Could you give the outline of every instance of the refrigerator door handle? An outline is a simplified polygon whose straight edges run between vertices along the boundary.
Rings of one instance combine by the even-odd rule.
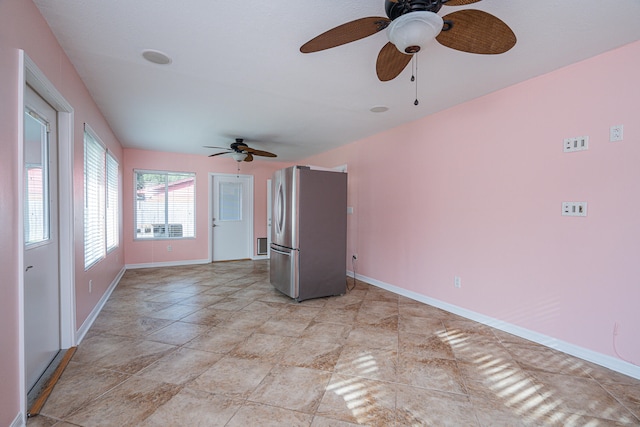
[[[275,218],[276,230],[279,235],[283,234],[285,223],[284,225],[285,217],[285,202],[283,184],[282,182],[278,182],[277,188],[275,196],[275,201],[274,205],[275,209]]]
[[[290,256],[291,255],[291,251],[287,252],[281,251],[272,247],[271,246],[270,250],[279,254]]]

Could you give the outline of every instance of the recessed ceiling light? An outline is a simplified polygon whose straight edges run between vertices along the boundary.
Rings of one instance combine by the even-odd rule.
[[[389,110],[389,108],[385,106],[375,106],[371,108],[370,111],[376,113],[380,113],[385,112]]]
[[[169,56],[164,53],[160,51],[148,49],[143,51],[142,55],[146,60],[155,64],[166,65],[171,64],[172,60]]]

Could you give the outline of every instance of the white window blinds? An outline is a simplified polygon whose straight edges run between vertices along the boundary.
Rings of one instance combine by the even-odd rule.
[[[106,161],[107,171],[107,183],[106,206],[106,247],[108,251],[118,246],[119,242],[119,229],[118,225],[119,221],[119,210],[118,206],[119,200],[119,194],[118,190],[119,186],[118,177],[118,164],[115,158],[109,153],[107,153]]]
[[[24,198],[24,244],[29,245],[44,242],[50,238],[49,187],[49,173],[48,169],[49,157],[49,140],[47,123],[30,110],[25,110],[24,119],[24,159],[25,163]]]
[[[118,202],[119,198],[118,177],[118,164],[114,157],[109,153],[89,126],[85,124],[84,143],[84,241],[85,268],[86,270],[106,256],[107,251],[118,245],[119,227],[119,215]]]
[[[190,238],[195,237],[195,173],[181,173],[158,171],[135,171],[134,176],[136,192],[135,199],[135,215],[136,239],[149,239]]]

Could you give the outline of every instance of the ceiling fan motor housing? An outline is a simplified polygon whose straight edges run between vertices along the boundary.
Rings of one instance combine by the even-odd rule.
[[[244,140],[240,138],[236,138],[235,142],[230,145],[231,149],[239,153],[243,152],[243,150],[248,146],[242,141]]]
[[[426,11],[436,13],[442,8],[442,0],[399,0],[396,2],[392,2],[388,0],[385,0],[385,8],[387,16],[393,21],[395,19],[404,14],[417,11]]]

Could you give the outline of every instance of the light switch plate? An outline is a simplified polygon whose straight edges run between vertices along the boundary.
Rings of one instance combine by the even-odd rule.
[[[564,139],[563,144],[563,152],[572,152],[588,150],[589,136],[581,136],[579,137],[573,137]]]
[[[562,202],[562,216],[578,216],[587,217],[587,202]]]

